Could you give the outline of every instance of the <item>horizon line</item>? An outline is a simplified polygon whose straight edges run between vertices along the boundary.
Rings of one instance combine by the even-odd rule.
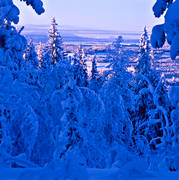
[[[138,30],[132,30],[122,29],[124,30],[120,29],[113,29],[98,27],[94,28],[96,27],[92,27],[78,26],[72,25],[62,24],[64,25],[59,25],[57,26],[62,28],[62,30],[67,30],[69,27],[69,30],[84,30],[99,31],[106,31],[121,32],[125,32],[126,30],[126,33],[135,33],[140,34],[143,30],[144,29]],[[17,27],[21,26],[28,27],[26,26],[42,27],[50,28],[50,24],[19,24],[15,26]],[[147,28],[148,30],[149,33],[151,31],[150,28],[150,27]]]

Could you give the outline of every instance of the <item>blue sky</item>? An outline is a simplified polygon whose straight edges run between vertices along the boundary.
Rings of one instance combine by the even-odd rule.
[[[77,27],[86,27],[96,29],[122,30],[135,31],[140,31],[146,24],[149,28],[158,22],[162,22],[164,20],[159,20],[155,18],[152,11],[152,7],[155,1],[156,0],[43,0],[46,11],[43,15],[40,16],[36,15],[30,7],[26,7],[24,3],[18,0],[14,0],[14,1],[21,11],[20,24],[49,24],[52,16],[55,16],[58,24],[63,25],[69,25]]]

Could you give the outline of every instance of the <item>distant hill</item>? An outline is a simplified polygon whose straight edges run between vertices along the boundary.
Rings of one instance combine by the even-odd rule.
[[[140,33],[127,31],[123,32],[122,31],[104,30],[98,30],[86,28],[77,27],[69,26],[59,26],[59,31],[64,39],[64,43],[71,44],[110,44],[117,36],[121,35],[124,39],[124,43],[138,43],[140,37]],[[48,34],[49,26],[47,25],[26,25],[23,31],[23,33],[27,38],[28,39],[32,39],[35,43],[42,42],[44,43],[48,41]]]

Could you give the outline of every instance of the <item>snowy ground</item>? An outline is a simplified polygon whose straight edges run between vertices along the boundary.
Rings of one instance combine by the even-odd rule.
[[[89,169],[90,180],[119,180],[123,179],[128,180],[179,180],[179,174],[175,173],[161,172],[152,172],[152,171],[140,173],[139,171],[134,170],[127,173],[128,172],[124,172],[127,174],[125,174],[118,169],[108,169],[110,170],[102,169],[103,170],[95,169]]]
[[[120,170],[116,168],[112,168],[114,169],[88,169],[89,179],[90,180],[138,180],[179,180],[179,173],[174,172],[168,173],[170,172],[161,171],[151,172],[153,171],[144,172],[140,172],[134,169],[124,173]],[[53,174],[56,173],[52,171],[48,171],[45,169],[28,169],[19,168],[15,169],[0,169],[0,179],[3,180],[37,180],[37,178],[40,174],[40,177],[44,180],[54,180],[56,179],[51,179],[51,174],[55,175]]]

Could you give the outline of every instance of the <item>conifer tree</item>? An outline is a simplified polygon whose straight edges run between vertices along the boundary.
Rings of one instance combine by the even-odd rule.
[[[0,46],[0,51],[1,55],[0,64],[7,67],[10,70],[14,77],[14,79],[17,79],[18,75],[18,72],[24,69],[24,64],[23,53],[25,49],[27,41],[26,40],[20,33],[21,33],[21,29],[19,32],[12,26],[5,21],[4,23],[0,24],[1,41]],[[23,28],[22,29],[23,31]]]
[[[147,77],[150,81],[150,82],[154,88],[156,88],[160,79],[161,74],[159,72],[152,68],[151,59],[151,51],[149,39],[146,27],[144,27],[144,31],[141,36],[139,50],[139,54],[138,61],[137,65],[135,69],[137,74],[141,74]]]
[[[169,102],[168,98],[166,85],[164,80],[160,73],[153,69],[152,69],[150,61],[150,50],[148,37],[147,32],[145,27],[144,29],[144,33],[142,34],[140,46],[140,54],[138,60],[138,64],[136,68],[135,81],[136,79],[135,88],[135,106],[134,115],[132,119],[134,128],[133,134],[137,135],[145,137],[150,146],[151,150],[156,152],[163,147],[164,148],[167,144],[167,139],[171,138],[171,132],[173,131],[171,125],[172,123],[169,117]]]
[[[72,151],[74,152],[75,150],[79,151],[81,144],[82,146],[83,140],[83,135],[81,129],[80,121],[81,121],[80,117],[78,113],[79,103],[81,100],[82,96],[80,91],[77,86],[76,88],[75,82],[72,76],[73,75],[69,75],[69,79],[66,85],[65,90],[66,95],[65,98],[64,103],[63,101],[64,114],[61,120],[62,120],[63,127],[60,135],[61,139],[60,139],[62,147],[61,146],[60,158],[62,158],[68,151]],[[78,97],[74,94],[78,93]]]
[[[50,75],[53,70],[51,62],[53,61],[51,61],[52,57],[50,55],[50,50],[49,50],[47,45],[43,46],[45,47],[40,46],[39,49],[40,47],[39,52],[39,59],[40,63],[39,70],[39,82],[41,86],[41,87],[45,88],[44,87],[48,86],[48,80],[50,77]]]
[[[129,88],[129,82],[130,82],[132,78],[132,74],[127,71],[129,60],[127,53],[123,50],[123,48],[121,44],[122,40],[122,38],[120,35],[117,40],[113,43],[114,47],[113,53],[112,56],[112,61],[110,65],[112,70],[112,78],[108,81],[112,81],[119,87],[120,91],[120,94],[122,97],[125,103],[125,107],[127,111],[131,111],[133,105],[133,101],[131,97],[132,96],[132,92]]]
[[[37,53],[38,54],[39,68],[39,69],[41,68],[45,69],[49,69],[51,67],[52,63],[51,64],[52,60],[52,56],[51,58],[50,50],[48,45],[44,45],[41,43],[40,42]]]
[[[73,64],[74,78],[76,82],[76,83],[79,87],[82,86],[83,86],[83,67],[80,61],[77,57],[77,54],[75,54],[73,58]]]
[[[51,24],[49,32],[49,44],[50,54],[52,58],[52,64],[56,64],[58,62],[63,60],[63,53],[64,55],[63,51],[62,38],[57,28],[58,23],[57,25],[56,21],[54,16],[51,21]]]
[[[82,154],[84,155],[86,162],[87,166],[93,168],[91,167],[96,167],[101,168],[106,166],[106,159],[104,158],[106,154],[106,143],[104,133],[105,111],[103,102],[100,96],[92,90],[88,88],[84,87],[80,87],[80,90],[83,96],[82,103],[80,104],[79,113],[81,117],[82,121],[81,122],[81,127],[83,128],[85,140],[84,146],[82,148]]]
[[[122,36],[118,36],[117,38],[112,44],[115,49],[115,51],[119,51],[121,49],[122,45],[120,44],[124,41],[123,40]]]
[[[100,84],[99,75],[97,68],[96,60],[96,56],[94,56],[92,60],[92,63],[91,76],[89,83],[89,86],[88,87],[96,92],[98,91],[100,87],[99,88]]]
[[[96,80],[98,78],[99,74],[97,68],[96,60],[96,56],[94,56],[92,62],[91,76],[91,80]]]
[[[128,111],[132,108],[132,96],[131,92],[128,87],[128,83],[130,79],[130,73],[128,73],[126,68],[127,68],[128,57],[123,53],[119,54],[120,53],[116,53],[120,50],[119,49],[115,50],[115,54],[113,56],[113,61],[111,65],[112,67],[112,76],[103,86],[100,92],[100,94],[104,102],[105,110],[105,120],[106,122],[105,133],[107,140],[108,143],[112,144],[117,142],[118,145],[123,143],[127,144],[130,138],[126,138],[131,136],[130,135],[132,127],[132,124],[130,123]]]
[[[86,63],[85,54],[84,50],[81,45],[80,45],[78,49],[78,57],[80,61],[81,65],[82,63],[83,71],[84,85],[87,86],[88,82],[88,78],[87,67]]]
[[[37,51],[39,64],[39,69],[41,66],[41,64],[43,60],[42,61],[43,53],[43,46],[41,42],[40,43],[38,47],[38,50]]]
[[[30,40],[25,51],[24,52],[24,57],[26,65],[27,66],[30,68],[38,69],[39,65],[39,63],[37,57],[38,56],[35,50],[35,48],[33,44],[32,40]]]
[[[135,89],[135,106],[134,115],[132,119],[134,129],[133,133],[136,135],[144,135],[145,138],[146,136],[146,131],[148,127],[147,122],[149,122],[150,116],[151,118],[151,113],[155,108],[154,100],[153,95],[154,88],[149,78],[149,74],[151,73],[150,55],[150,52],[148,36],[146,26],[144,29],[143,35],[142,33],[140,41],[139,54],[138,63],[136,67],[136,73],[135,77],[136,85],[134,89]]]
[[[139,50],[139,55],[138,62],[136,68],[136,74],[135,78],[136,82],[135,93],[137,95],[135,105],[135,119],[133,122],[134,127],[134,131],[143,131],[139,133],[144,135],[145,127],[142,128],[144,129],[137,130],[135,129],[141,127],[141,124],[145,122],[149,121],[149,115],[152,108],[154,108],[153,91],[153,86],[152,86],[150,81],[148,78],[151,71],[150,56],[149,40],[147,31],[146,27],[144,27],[144,31],[141,36]]]
[[[52,58],[50,54],[50,50],[49,50],[48,46],[46,46],[43,48],[42,55],[41,60],[42,58],[41,67],[43,69],[50,70],[51,66],[52,66],[51,61],[52,63]]]
[[[148,33],[146,27],[144,27],[144,31],[141,37],[140,42],[139,54],[138,63],[136,69],[137,72],[142,74],[146,74],[150,72],[151,66],[151,60],[150,51],[149,40]]]
[[[74,73],[74,78],[76,82],[79,87],[86,87],[88,84],[88,79],[87,66],[85,60],[85,56],[84,51],[81,46],[79,46],[78,51],[75,55],[73,61],[74,61],[73,65]]]

